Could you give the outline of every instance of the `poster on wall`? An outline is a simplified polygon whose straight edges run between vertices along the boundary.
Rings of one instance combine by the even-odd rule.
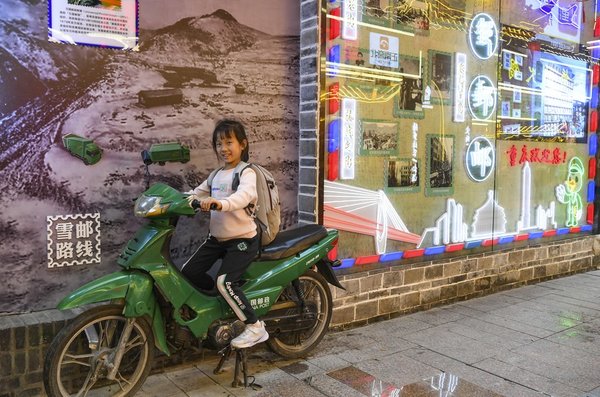
[[[427,134],[427,184],[426,195],[451,195],[454,190],[453,176],[454,158],[454,136]]]
[[[138,51],[138,0],[48,0],[48,36],[50,41],[79,45],[87,45],[105,47],[126,50]]]
[[[545,46],[529,46],[524,42],[517,40],[506,41],[501,51],[501,69],[499,87],[500,93],[499,97],[500,103],[498,137],[502,139],[571,140],[582,143],[587,141],[587,123],[588,107],[592,89],[591,68],[585,59],[572,54],[563,53],[556,49],[550,49]]]
[[[47,18],[48,2],[21,0],[1,0],[0,27],[0,75],[12,78],[0,80],[0,208],[6,209],[0,218],[0,255],[5,259],[0,274],[5,286],[0,291],[0,313],[39,310],[54,307],[61,298],[84,283],[118,269],[117,257],[145,221],[133,215],[134,200],[145,191],[147,174],[141,151],[148,150],[157,163],[149,165],[149,184],[161,182],[183,192],[198,186],[220,163],[210,144],[216,120],[232,117],[244,123],[250,143],[250,159],[270,170],[278,182],[283,228],[297,224],[298,180],[298,151],[299,17],[299,3],[291,1],[274,8],[271,0],[254,0],[251,13],[246,5],[236,1],[202,2],[195,0],[173,0],[166,9],[162,0],[144,0],[140,10],[140,51],[107,51],[98,47],[79,45],[58,45],[45,39],[48,26],[36,22]],[[170,247],[170,257],[176,266],[181,266],[202,243],[208,230],[208,216],[180,219]]]
[[[541,34],[575,43],[579,43],[581,39],[581,35],[583,16],[583,2],[568,1],[562,0],[503,0],[502,3],[501,23],[524,28],[532,31],[537,34]]]

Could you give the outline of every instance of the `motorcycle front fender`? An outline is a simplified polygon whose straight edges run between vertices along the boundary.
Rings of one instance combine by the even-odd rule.
[[[154,282],[151,276],[143,272],[135,271],[119,271],[94,280],[82,286],[61,300],[56,308],[62,310],[69,309],[92,303],[96,303],[120,299],[125,299],[123,314],[127,317],[139,317],[147,315],[151,321],[156,347],[169,356],[170,354],[166,341],[164,320],[158,304],[154,295],[153,286]]]

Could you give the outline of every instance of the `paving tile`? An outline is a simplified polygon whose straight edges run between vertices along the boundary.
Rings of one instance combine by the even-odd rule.
[[[365,395],[340,382],[325,374],[314,376],[306,380],[307,384],[316,391],[328,397],[365,397]]]
[[[600,385],[599,387],[593,390],[587,391],[589,392],[584,393],[580,396],[578,397],[600,397]]]
[[[166,374],[157,374],[149,377],[145,382],[139,394],[145,397],[182,397],[186,395],[184,391],[180,389],[177,385],[170,380]]]
[[[583,390],[590,390],[600,384],[600,358],[595,354],[575,349],[547,340],[542,339],[531,344],[514,350],[502,352],[495,357],[498,360],[517,367],[527,369],[532,372],[552,379],[575,388]]]
[[[384,382],[398,387],[420,381],[424,378],[437,375],[440,371],[435,368],[406,356],[401,353],[397,353],[384,359],[371,359],[354,364],[356,368],[367,373]]]
[[[558,310],[554,313],[541,310],[535,301],[527,301],[516,304],[509,308],[494,310],[488,314],[504,317],[546,330],[555,332],[559,332],[565,330],[564,320],[568,319],[571,326],[579,324],[583,321],[582,317],[573,313],[561,312]]]
[[[544,338],[553,334],[557,331],[550,330],[534,325],[527,321],[526,316],[518,316],[511,317],[509,312],[507,311],[504,316],[497,315],[496,313],[487,313],[478,318],[479,320],[504,327],[510,329],[540,338]]]
[[[540,392],[550,395],[555,395],[563,397],[578,397],[582,392],[582,390],[563,384],[553,379],[531,372],[526,369],[517,367],[492,358],[474,364],[474,366],[488,372],[518,384],[524,384]]]
[[[547,340],[558,343],[562,345],[581,350],[585,352],[596,353],[600,358],[600,320],[595,321],[578,325],[559,333],[553,335],[547,338]]]
[[[416,334],[407,335],[405,338],[409,341],[460,361],[467,363],[473,363],[495,355],[507,347],[497,344],[478,340],[452,332],[451,328],[454,324],[447,324],[428,329]]]
[[[455,303],[444,308],[447,310],[458,313],[462,315],[466,318],[473,317],[477,318],[487,311],[478,310],[483,308],[483,306],[478,309],[473,308],[459,303]]]
[[[539,397],[543,395],[540,392],[509,381],[490,373],[465,364],[449,357],[423,348],[417,348],[403,352],[403,354],[423,363],[442,371],[456,375],[463,379],[499,394],[511,397],[513,396],[528,397]]]
[[[552,293],[556,291],[556,287],[555,289],[554,286],[543,283],[539,284],[525,286],[498,293],[498,295],[511,297],[526,300],[528,300],[547,295]]]
[[[554,302],[562,302],[570,304],[577,306],[595,310],[600,311],[600,300],[594,301],[592,302],[585,300],[578,299],[574,297],[560,294],[558,293],[554,293],[546,296],[545,299],[550,303],[554,304]]]
[[[323,369],[307,361],[302,360],[302,361],[295,362],[284,366],[278,366],[281,370],[290,375],[298,379],[305,379],[309,377],[317,374],[324,373]]]
[[[503,295],[499,293],[498,294],[494,294],[457,303],[457,305],[463,306],[484,312],[488,312],[494,310],[509,307],[515,304],[523,301],[524,300],[513,296]]]
[[[539,338],[517,331],[497,325],[492,324],[475,318],[467,318],[450,326],[450,331],[476,340],[502,346],[509,349],[514,348],[531,343]]]
[[[320,368],[325,372],[327,372],[345,367],[349,365],[349,362],[344,360],[337,356],[333,354],[330,355],[320,356],[310,358],[306,361]]]
[[[209,377],[204,374],[201,370],[196,367],[190,367],[171,372],[165,373],[165,376],[174,384],[184,392],[188,392],[198,390],[210,390],[210,392],[216,392],[227,391],[220,386]]]
[[[416,313],[409,315],[410,318],[414,320],[421,321],[434,326],[452,322],[458,321],[466,317],[462,314],[455,312],[448,311],[443,308],[434,308],[429,310]]]

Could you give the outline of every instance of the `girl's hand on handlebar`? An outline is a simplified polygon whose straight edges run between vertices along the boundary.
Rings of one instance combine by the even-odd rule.
[[[207,212],[205,211],[216,210],[221,210],[222,208],[220,201],[212,197],[209,197],[205,198],[200,202],[201,206],[201,210]]]

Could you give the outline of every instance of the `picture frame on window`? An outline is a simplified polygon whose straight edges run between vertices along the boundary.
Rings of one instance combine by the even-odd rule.
[[[360,138],[359,155],[370,156],[394,155],[398,152],[399,136],[398,123],[385,120],[378,120],[362,119],[359,123]]]
[[[449,105],[451,102],[451,96],[453,84],[453,54],[451,53],[435,50],[428,50],[428,84],[432,90],[431,97],[431,104],[438,104]]]
[[[384,167],[384,183],[385,191],[395,193],[419,192],[421,180],[420,175],[420,161],[415,158],[402,158],[390,157],[385,160]]]
[[[425,192],[427,196],[452,195],[454,191],[454,181],[455,137],[442,134],[427,134],[426,138],[427,140],[427,157],[426,188]]]

